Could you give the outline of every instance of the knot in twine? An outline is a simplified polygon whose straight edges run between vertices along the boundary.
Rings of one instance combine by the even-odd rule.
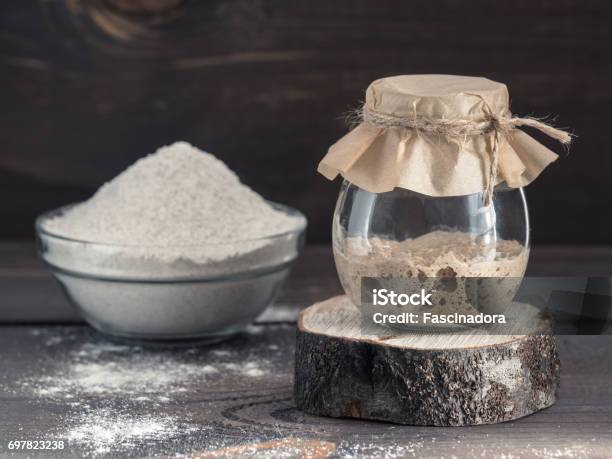
[[[380,113],[368,108],[364,105],[358,115],[362,121],[384,128],[400,127],[451,139],[463,138],[478,135],[491,135],[490,170],[484,196],[484,205],[488,206],[491,202],[498,175],[500,145],[505,137],[513,130],[520,126],[526,126],[534,128],[565,145],[569,145],[572,140],[572,134],[552,126],[543,121],[530,117],[518,117],[510,115],[498,115],[489,111],[482,120],[413,117],[405,117]]]

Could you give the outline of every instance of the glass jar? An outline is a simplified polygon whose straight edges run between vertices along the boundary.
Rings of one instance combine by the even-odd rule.
[[[384,193],[368,192],[345,180],[342,185],[333,220],[333,249],[337,270],[344,290],[354,304],[361,305],[362,278],[381,278],[447,279],[442,289],[454,296],[454,301],[443,295],[433,307],[433,311],[464,312],[468,309],[493,310],[502,303],[495,295],[513,296],[525,272],[529,253],[529,217],[523,188],[510,188],[501,183],[495,190],[491,206],[483,206],[483,193],[461,196],[433,197],[400,188]],[[462,287],[461,281],[470,278],[500,278],[494,293],[479,291],[477,301],[472,298],[466,305],[466,288],[463,284],[462,299],[457,301],[457,293]],[[500,285],[501,279],[507,279],[506,283]]]

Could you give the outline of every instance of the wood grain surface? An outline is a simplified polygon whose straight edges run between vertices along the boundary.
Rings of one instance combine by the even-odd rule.
[[[138,158],[171,141],[183,139],[215,153],[237,171],[245,182],[267,197],[303,209],[310,221],[309,237],[312,242],[329,242],[331,216],[339,185],[327,181],[316,173],[316,165],[330,144],[346,132],[344,114],[359,103],[370,80],[403,73],[448,73],[486,76],[509,84],[513,112],[522,115],[558,115],[558,125],[572,127],[578,137],[570,155],[565,155],[528,188],[535,243],[612,243],[609,187],[612,165],[607,131],[612,92],[608,79],[612,71],[612,3],[602,0],[588,1],[520,0],[509,2],[435,0],[411,2],[362,0],[306,3],[290,0],[137,1],[103,0],[7,0],[0,3],[0,170],[2,222],[0,238],[31,236],[33,218],[45,210],[88,197],[95,189]]]
[[[496,425],[465,428],[439,428],[396,426],[391,424],[310,416],[296,409],[293,399],[294,319],[297,309],[340,292],[329,246],[309,248],[296,268],[281,300],[244,333],[215,347],[149,348],[107,340],[86,326],[31,324],[7,324],[0,326],[0,456],[7,456],[8,440],[57,439],[83,427],[83,421],[102,413],[111,418],[128,414],[136,419],[157,416],[178,419],[180,429],[168,438],[120,442],[104,454],[97,446],[72,442],[64,452],[68,458],[97,452],[104,457],[148,457],[152,456],[207,457],[281,457],[410,457],[573,458],[610,457],[612,438],[612,336],[560,336],[561,384],[555,406],[520,420]],[[34,256],[30,244],[2,244],[0,252],[0,311],[27,315],[30,307],[56,307],[56,321],[65,318],[60,307],[63,301],[51,279]],[[575,248],[536,248],[530,269],[537,273],[610,275],[612,252],[609,248],[583,249]],[[153,388],[118,387],[119,375],[131,375],[148,366],[166,368],[195,368],[195,375],[164,385],[149,377]],[[94,391],[86,376],[97,365],[117,370],[117,375],[106,382],[106,390]],[[255,363],[261,372],[240,373]],[[209,365],[220,370],[216,372],[205,369]]]
[[[396,457],[581,458],[608,457],[612,448],[612,336],[560,337],[561,381],[557,404],[523,419],[497,425],[465,428],[440,428],[399,426],[391,424],[311,416],[297,410],[293,401],[293,349],[295,334],[293,325],[267,324],[253,327],[246,333],[215,347],[171,350],[143,350],[134,346],[91,360],[89,364],[117,363],[136,352],[142,362],[162,356],[167,364],[225,365],[234,364],[243,367],[250,362],[265,362],[266,373],[256,377],[238,377],[233,372],[221,373],[198,380],[181,381],[171,389],[165,389],[163,403],[156,400],[158,393],[88,392],[76,384],[53,396],[33,392],[31,388],[54,387],[54,378],[68,377],[75,365],[84,361],[79,356],[85,348],[116,345],[83,326],[61,327],[7,326],[0,327],[0,411],[0,455],[6,454],[8,441],[20,439],[59,439],[80,427],[85,412],[128,413],[133,417],[164,416],[181,419],[183,432],[169,439],[112,445],[112,457],[173,456],[175,452],[190,457],[215,457],[204,453],[240,446],[250,451],[270,442],[286,442],[288,438],[298,442],[322,441],[321,448],[334,447],[328,457]],[[69,443],[64,455],[74,458],[95,451],[95,447]],[[270,458],[279,457],[283,443],[268,452]],[[247,455],[219,453],[218,457],[243,457]],[[305,457],[296,453],[285,457]]]
[[[395,422],[399,424],[431,426],[464,426],[499,423],[524,417],[554,404],[559,383],[559,357],[556,337],[551,335],[551,322],[530,305],[517,303],[513,306],[524,323],[513,330],[514,326],[491,328],[486,330],[460,329],[444,333],[427,332],[380,326],[363,316],[374,310],[355,306],[345,294],[315,304],[300,312],[298,319],[295,358],[295,400],[297,407],[309,414]],[[392,315],[398,309],[385,311]]]

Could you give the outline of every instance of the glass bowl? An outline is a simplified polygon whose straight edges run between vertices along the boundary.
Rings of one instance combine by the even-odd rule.
[[[239,331],[259,316],[275,298],[304,245],[306,220],[299,211],[276,203],[269,203],[276,209],[296,218],[295,228],[290,231],[263,238],[239,241],[230,243],[172,247],[108,244],[68,238],[45,229],[45,222],[66,212],[72,206],[66,206],[43,214],[36,220],[35,227],[39,254],[61,285],[67,297],[86,321],[99,331],[120,337],[148,340],[171,340],[194,339],[214,341]]]

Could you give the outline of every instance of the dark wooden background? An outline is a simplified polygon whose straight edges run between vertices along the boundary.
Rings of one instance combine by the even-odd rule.
[[[175,140],[184,139],[216,154],[238,172],[242,179],[268,198],[293,205],[304,211],[310,220],[309,241],[328,242],[331,217],[339,183],[329,183],[315,172],[317,161],[345,130],[342,114],[357,106],[369,81],[383,76],[406,73],[450,73],[485,76],[509,84],[516,114],[558,115],[558,125],[572,127],[579,136],[569,156],[556,163],[528,189],[535,243],[612,243],[612,158],[610,116],[612,101],[612,2],[573,0],[517,0],[510,2],[435,0],[420,1],[166,0],[5,0],[0,5],[0,238],[31,238],[33,217],[47,209],[87,197],[100,185],[144,154]]]

